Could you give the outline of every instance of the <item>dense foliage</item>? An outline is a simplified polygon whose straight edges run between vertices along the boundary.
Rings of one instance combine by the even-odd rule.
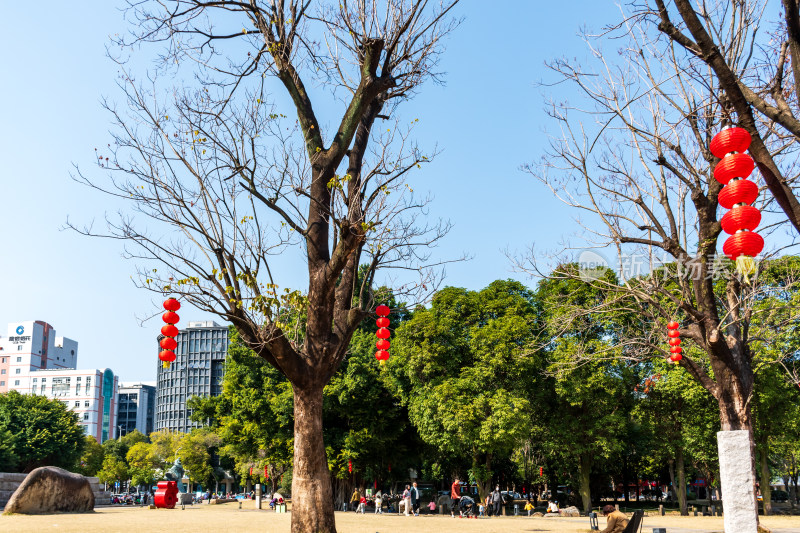
[[[85,434],[76,414],[68,410],[62,402],[35,395],[22,395],[15,391],[0,394],[0,471],[15,472],[28,472],[40,466],[55,466],[68,469],[73,468],[81,456],[85,443]]]

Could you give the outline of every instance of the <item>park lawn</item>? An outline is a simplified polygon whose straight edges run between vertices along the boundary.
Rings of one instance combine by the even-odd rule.
[[[259,511],[252,508],[252,502],[246,502],[241,511],[237,503],[187,506],[185,511],[178,508],[170,510],[135,507],[105,507],[88,514],[16,515],[0,517],[0,532],[78,532],[85,533],[146,531],[183,532],[211,531],[216,532],[256,530],[265,533],[290,533],[290,514]],[[588,518],[541,518],[511,517],[471,520],[435,515],[412,517],[336,512],[338,533],[427,533],[445,528],[452,529],[457,523],[458,533],[499,533],[542,532],[589,533]],[[649,531],[656,526],[667,527],[670,533],[722,532],[722,519],[718,517],[654,517],[645,517],[643,531]],[[800,532],[800,517],[779,517],[762,517],[762,523],[777,533]],[[602,528],[605,521],[601,517],[600,522]]]

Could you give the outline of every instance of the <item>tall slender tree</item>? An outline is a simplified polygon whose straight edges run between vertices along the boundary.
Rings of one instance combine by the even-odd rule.
[[[239,1],[173,0],[131,3],[134,39],[119,44],[163,43],[163,53],[146,86],[123,64],[120,84],[125,94],[124,111],[108,105],[118,125],[108,149],[98,153],[98,162],[112,174],[110,183],[86,178],[89,184],[133,203],[133,210],[158,228],[149,227],[126,215],[111,224],[111,235],[131,243],[130,256],[142,260],[141,284],[155,291],[176,294],[200,310],[217,314],[235,326],[243,343],[285,375],[293,386],[294,399],[293,531],[335,532],[332,496],[322,432],[322,391],[346,354],[352,333],[373,308],[372,285],[379,268],[410,269],[421,276],[395,288],[397,296],[433,289],[436,282],[426,249],[446,233],[447,224],[428,225],[419,214],[427,202],[415,198],[407,181],[411,172],[430,159],[409,138],[413,121],[397,116],[398,105],[412,96],[426,80],[439,80],[436,64],[442,49],[442,38],[458,24],[449,14],[458,1],[396,0],[341,1],[323,5],[301,0]],[[306,267],[308,287],[292,289],[275,277],[274,255],[288,256],[293,250]],[[173,89],[166,100],[158,82],[166,76]],[[369,265],[363,277],[357,275],[361,263]],[[279,104],[268,104],[275,90]],[[327,89],[331,98],[323,105]]]

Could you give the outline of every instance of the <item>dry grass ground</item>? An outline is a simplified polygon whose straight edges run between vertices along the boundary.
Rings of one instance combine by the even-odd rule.
[[[187,506],[185,510],[153,510],[136,507],[119,507],[99,508],[91,514],[62,514],[31,516],[0,516],[0,531],[4,533],[17,532],[78,532],[82,533],[111,532],[228,532],[257,531],[261,533],[290,533],[290,515],[252,509],[252,502],[245,502],[245,509],[239,510],[237,503]],[[459,533],[519,533],[536,532],[589,533],[588,518],[543,518],[511,517],[471,520],[439,516],[404,517],[396,515],[361,515],[337,512],[336,516],[338,533],[425,533],[457,529]],[[722,532],[722,519],[717,517],[654,517],[645,517],[643,531],[649,533],[653,527],[666,527],[669,533]],[[775,533],[800,532],[800,517],[766,517],[761,522]],[[600,522],[602,528],[605,521],[601,517]]]

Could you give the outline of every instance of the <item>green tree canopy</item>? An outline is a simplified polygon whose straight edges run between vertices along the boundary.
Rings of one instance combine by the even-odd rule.
[[[462,454],[471,458],[471,474],[485,492],[492,477],[491,466],[493,457],[507,454],[530,434],[536,389],[534,385],[542,364],[541,357],[530,347],[536,331],[537,304],[533,293],[518,282],[500,280],[479,291],[448,287],[435,294],[430,309],[419,309],[398,329],[394,357],[389,362],[403,404],[407,406],[410,419],[424,441],[446,454]]]
[[[27,472],[41,466],[55,466],[67,469],[73,469],[81,456],[85,445],[85,431],[79,424],[77,415],[69,410],[62,402],[35,395],[22,395],[14,390],[0,395],[0,436],[11,435],[5,446],[0,446],[0,459],[5,455],[5,460],[10,471]]]

